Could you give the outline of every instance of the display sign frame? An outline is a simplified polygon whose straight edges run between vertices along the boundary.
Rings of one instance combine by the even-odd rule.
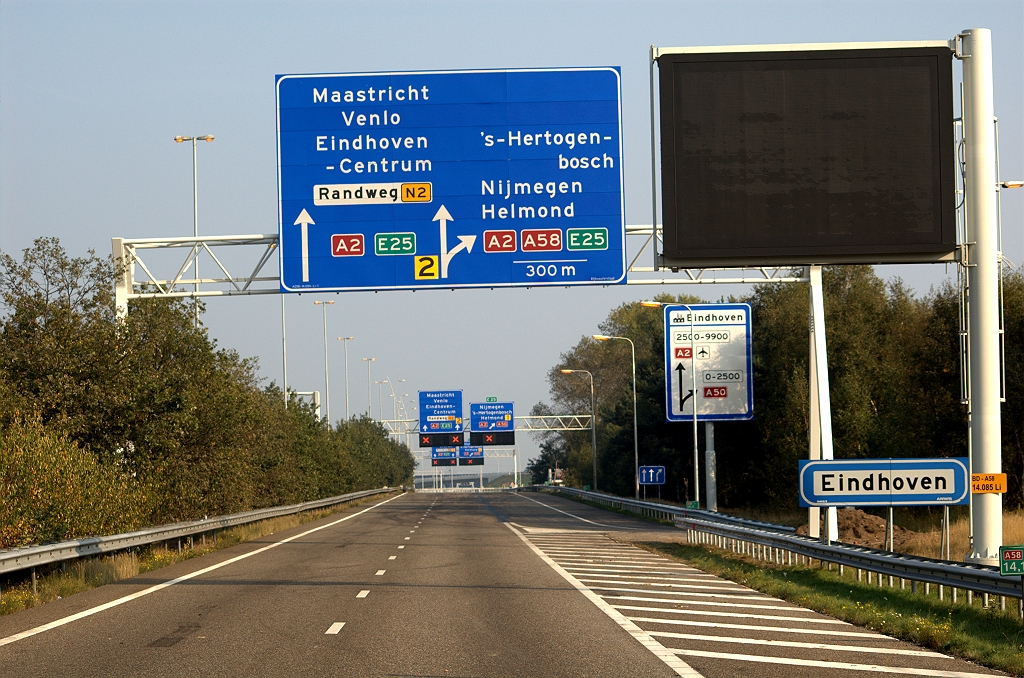
[[[659,71],[661,126],[661,177],[664,250],[658,264],[667,267],[712,267],[811,264],[866,264],[952,261],[956,250],[956,170],[954,154],[952,52],[948,41],[848,43],[661,48],[654,49]],[[828,82],[835,74],[812,75],[814,71],[830,68],[860,84],[869,81],[863,75],[874,68],[879,89],[888,83],[887,100],[874,106],[841,86],[820,97],[824,123],[817,118],[807,97],[795,92],[796,75],[786,81],[788,88],[766,86],[790,73],[804,72],[803,83]],[[900,77],[910,83],[912,69],[928,69],[930,113],[908,93],[900,101]],[[923,168],[911,168],[910,139],[921,145],[927,135],[929,177],[916,186],[909,177],[923,177]],[[895,122],[912,132],[891,131],[892,139],[874,139],[875,157],[858,135],[883,134]],[[765,88],[752,94],[750,84],[729,83],[729,77],[756,79],[764,72]],[[818,136],[832,140],[844,134],[851,138],[836,151],[816,142]],[[781,146],[760,148],[762,126]],[[929,130],[914,137],[915,121],[929,116]],[[822,158],[818,170],[800,165],[799,153],[807,159]],[[881,168],[883,154],[895,169]],[[698,97],[689,90],[704,82]],[[713,118],[715,130],[702,129]]]

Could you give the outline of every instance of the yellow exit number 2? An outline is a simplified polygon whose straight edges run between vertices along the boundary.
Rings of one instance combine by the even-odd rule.
[[[435,280],[439,278],[439,256],[417,256],[414,260],[414,276],[416,280]]]

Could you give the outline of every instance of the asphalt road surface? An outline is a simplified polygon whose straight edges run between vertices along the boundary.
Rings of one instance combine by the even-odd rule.
[[[402,494],[352,508],[318,521],[0,619],[0,676],[183,676],[690,676],[759,678],[772,676],[905,675],[961,677],[999,674],[821,616],[624,543],[632,535],[677,537],[680,532],[544,494]]]

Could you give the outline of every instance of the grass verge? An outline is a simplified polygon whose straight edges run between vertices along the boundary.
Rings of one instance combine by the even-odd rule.
[[[322,509],[273,518],[216,532],[216,541],[210,535],[190,541],[182,540],[181,550],[163,545],[148,546],[137,551],[124,551],[100,557],[81,559],[51,566],[49,570],[37,578],[36,593],[32,591],[31,579],[27,578],[0,591],[0,615],[6,615],[173,564],[220,550],[326,517],[346,509],[390,495],[376,495]]]
[[[977,596],[973,607],[964,602],[939,601],[935,592],[930,597],[906,589],[882,587],[856,581],[855,571],[848,567],[842,577],[837,571],[799,565],[787,566],[758,561],[728,552],[687,545],[663,543],[638,543],[637,545],[682,561],[702,570],[776,597],[845,621],[1018,676],[1024,676],[1024,627],[1010,610],[1017,600],[1007,600],[1008,612],[981,608],[981,596]]]

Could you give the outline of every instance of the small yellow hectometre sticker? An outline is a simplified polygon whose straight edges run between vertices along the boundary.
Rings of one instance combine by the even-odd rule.
[[[1007,490],[1007,474],[1003,473],[997,474],[972,474],[972,493],[1005,493]]]

